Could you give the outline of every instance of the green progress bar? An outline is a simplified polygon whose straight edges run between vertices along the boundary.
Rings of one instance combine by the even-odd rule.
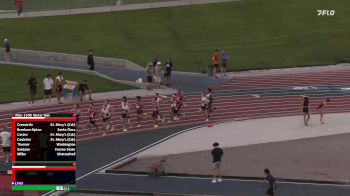
[[[25,185],[21,186],[12,186],[12,190],[15,191],[43,191],[60,190],[65,191],[72,190],[76,190],[76,186],[74,185],[40,185]]]

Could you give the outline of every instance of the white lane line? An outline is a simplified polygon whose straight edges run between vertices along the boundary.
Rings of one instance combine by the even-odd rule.
[[[350,184],[336,184],[318,183],[298,182],[297,182],[277,181],[278,184],[286,184],[301,185],[305,185],[324,186],[345,187],[350,187]],[[208,177],[202,177],[184,176],[163,176],[160,178],[166,178],[181,179],[185,179],[204,180],[212,180],[212,178]],[[97,172],[99,173],[95,173],[95,175],[107,175],[122,176],[141,177],[148,177],[148,175],[142,174],[121,174],[111,173],[107,173]],[[246,182],[262,182],[262,180],[246,179],[229,179],[223,178],[223,181],[227,181]]]
[[[76,179],[76,181],[78,181],[92,174],[100,171],[115,164],[133,156],[147,149],[152,147],[169,139],[185,132],[199,128],[204,126],[206,125],[200,125],[191,128],[185,129],[181,131],[175,133],[171,135],[161,139],[151,144],[136,151],[129,154],[103,166],[85,174]],[[43,196],[47,196],[56,191],[51,191],[41,195]]]

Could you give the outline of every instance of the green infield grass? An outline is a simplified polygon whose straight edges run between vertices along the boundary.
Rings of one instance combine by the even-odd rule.
[[[331,64],[350,62],[350,13],[348,9],[350,5],[350,1],[337,0],[243,0],[236,2],[188,6],[96,14],[83,14],[85,15],[0,20],[0,37],[8,37],[14,48],[18,48],[79,54],[86,54],[90,48],[94,48],[96,56],[100,56],[129,59],[143,66],[157,55],[164,62],[165,57],[172,57],[174,64],[174,69],[183,71],[202,72],[211,61],[212,52],[215,48],[222,49],[227,49],[229,56],[229,70],[241,70],[290,67]],[[317,9],[335,10],[335,16],[318,16]]]
[[[23,101],[28,100],[29,92],[29,87],[27,83],[31,73],[35,73],[37,80],[37,98],[42,100],[43,96],[43,79],[48,73],[52,75],[54,80],[60,70],[50,69],[34,68],[23,66],[12,65],[4,64],[0,64],[0,71],[1,75],[0,82],[0,103],[5,103],[19,101]],[[122,84],[96,76],[69,71],[62,71],[64,76],[64,80],[70,80],[80,82],[85,79],[88,81],[89,87],[94,92],[102,92],[134,89],[137,87],[133,87],[123,84]],[[53,89],[53,96],[55,96],[55,93]]]

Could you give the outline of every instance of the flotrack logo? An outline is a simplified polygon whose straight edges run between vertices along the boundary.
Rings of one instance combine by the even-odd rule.
[[[317,10],[318,16],[334,16],[335,14],[335,10]]]

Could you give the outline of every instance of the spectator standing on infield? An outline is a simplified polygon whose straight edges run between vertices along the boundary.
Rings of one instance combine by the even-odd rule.
[[[155,67],[154,70],[154,78],[156,86],[155,88],[158,89],[160,88],[162,73],[162,71],[161,62],[157,62]]]
[[[223,150],[219,147],[219,143],[215,142],[213,145],[214,148],[213,149],[211,152],[212,157],[213,159],[212,163],[213,171],[213,178],[212,183],[221,182],[222,182],[220,167],[221,169],[221,159],[223,155]]]
[[[215,50],[212,57],[213,69],[213,77],[217,77],[217,70],[219,66],[219,54],[218,49],[215,49]]]
[[[87,58],[87,63],[90,67],[89,66],[89,70],[94,70],[95,69],[94,60],[93,54],[93,50],[90,49],[89,54]]]
[[[172,71],[173,63],[172,63],[170,58],[168,58],[165,63],[165,71],[164,76],[165,84],[166,86],[170,86],[171,84],[171,73]]]
[[[91,98],[92,90],[89,89],[88,85],[87,80],[83,80],[83,82],[79,84],[78,92],[80,97],[80,101],[83,102],[85,95],[88,94],[89,96],[89,100],[92,101],[94,100]]]
[[[7,127],[3,126],[0,130],[0,137],[2,141],[2,144],[3,152],[5,156],[5,164],[8,164],[9,162],[9,158],[11,151],[11,133],[8,129],[7,131]]]
[[[7,38],[5,38],[4,41],[3,45],[4,47],[3,55],[3,59],[5,62],[9,62],[10,61],[10,57],[11,47],[9,42]]]
[[[265,178],[263,182],[265,183],[268,182],[269,184],[269,186],[267,190],[266,189],[266,194],[272,196],[273,196],[276,190],[276,184],[275,179],[271,174],[270,170],[268,169],[264,169],[264,173],[266,177]]]
[[[322,102],[318,105],[317,110],[319,111],[320,115],[320,123],[323,124],[324,124],[323,118],[324,116],[324,110],[330,101],[330,100],[328,97],[326,100]]]
[[[37,92],[37,80],[34,73],[32,73],[27,83],[27,84],[29,87],[30,92],[29,95],[29,105],[34,104],[35,96]]]
[[[48,75],[43,79],[44,93],[44,97],[43,102],[46,102],[47,97],[49,99],[49,103],[51,103],[52,88],[54,84],[54,82],[50,74],[46,74]]]
[[[17,9],[17,16],[20,16],[21,12],[22,14],[23,8],[23,0],[16,0],[15,2]]]
[[[153,66],[153,71],[154,73],[154,69],[157,63],[160,62],[159,58],[157,57],[155,57],[153,63],[152,62]]]
[[[153,63],[151,62],[149,62],[146,67],[146,68],[145,72],[146,70],[147,84],[148,82],[147,86],[147,90],[151,90],[151,87],[154,73],[153,75]]]
[[[302,107],[303,107],[302,110],[304,118],[304,126],[308,126],[309,125],[308,123],[310,119],[310,112],[309,108],[310,108],[309,106],[310,102],[309,104],[309,99],[306,95],[303,100]]]
[[[226,49],[223,49],[221,55],[221,75],[223,78],[226,74],[226,70],[228,61],[228,55],[226,51],[224,50]]]
[[[61,99],[62,95],[64,82],[64,78],[62,72],[59,72],[55,80],[56,90],[57,97],[58,103],[62,103]]]

